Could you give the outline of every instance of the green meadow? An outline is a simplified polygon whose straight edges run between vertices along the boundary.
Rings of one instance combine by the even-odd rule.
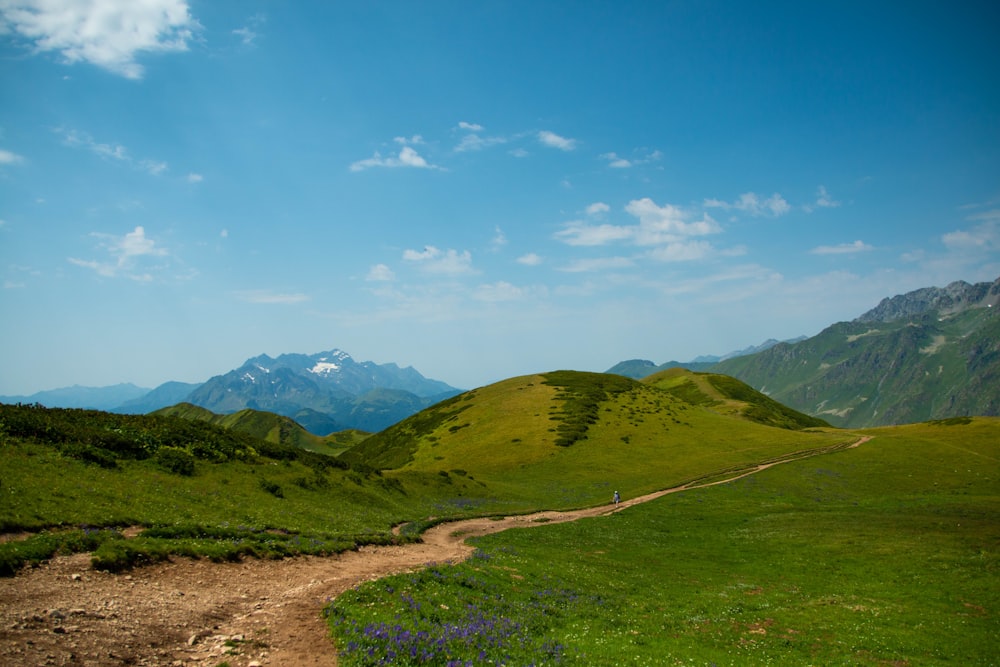
[[[510,379],[448,399],[376,435],[353,433],[308,443],[293,423],[257,412],[219,418],[184,406],[161,415],[137,416],[0,404],[0,575],[9,576],[60,553],[91,552],[94,568],[116,571],[178,556],[225,560],[331,554],[369,544],[404,543],[418,538],[419,528],[441,520],[606,505],[617,488],[626,499],[690,482],[723,480],[766,461],[782,464],[729,483],[675,493],[603,518],[514,530],[476,540],[477,552],[469,561],[368,583],[337,598],[326,611],[342,665],[397,664],[986,665],[995,664],[1000,635],[1000,419],[966,418],[860,431],[843,431],[781,405],[728,377],[672,370],[640,382],[609,375],[561,371]],[[873,439],[855,448],[844,449],[865,435]],[[409,524],[402,536],[391,533],[397,524]]]
[[[773,665],[997,665],[1000,621],[1000,419],[958,420],[866,431],[875,438],[857,448],[781,465],[727,484],[673,494],[608,517],[509,531],[475,540],[479,551],[467,563],[368,583],[334,601],[327,613],[345,665],[369,665],[388,658],[395,664]]]

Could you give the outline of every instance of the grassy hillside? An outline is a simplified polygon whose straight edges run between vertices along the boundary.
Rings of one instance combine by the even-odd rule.
[[[269,442],[283,444],[325,454],[338,455],[367,436],[363,431],[351,430],[326,436],[318,436],[308,431],[291,418],[269,412],[247,409],[229,414],[217,414],[206,409],[189,403],[181,403],[176,405],[155,411],[153,415],[178,417],[186,419],[204,421],[241,432]]]
[[[232,559],[246,554],[270,557],[301,553],[330,553],[367,543],[391,542],[390,526],[425,512],[436,499],[432,489],[411,500],[403,489],[362,466],[351,467],[338,459],[201,421],[164,416],[118,415],[95,411],[0,405],[0,533],[32,533],[27,539],[0,542],[0,574],[12,574],[21,563],[44,559],[58,551],[95,550],[95,563],[111,570],[177,553]],[[124,541],[119,530],[133,525],[145,529],[140,538]]]
[[[826,421],[794,410],[753,389],[748,385],[732,377],[710,373],[697,373],[675,367],[644,378],[643,382],[659,388],[692,404],[706,407],[727,415],[738,416],[763,425],[796,430],[830,426]]]
[[[445,401],[333,457],[304,449],[292,435],[309,436],[282,417],[250,411],[220,417],[193,406],[179,406],[169,414],[141,416],[23,406],[0,406],[0,489],[0,531],[37,533],[26,545],[15,541],[0,546],[0,561],[9,564],[45,557],[56,550],[93,549],[91,536],[79,529],[106,528],[112,532],[100,536],[115,554],[98,557],[104,567],[159,558],[172,551],[225,557],[330,551],[370,541],[390,540],[390,526],[407,521],[417,526],[432,518],[583,506],[607,502],[615,488],[629,495],[661,489],[717,471],[753,464],[792,452],[850,441],[854,435],[829,430],[795,431],[765,426],[689,403],[659,388],[615,375],[559,372],[509,379]],[[144,527],[143,540],[123,540],[116,531],[129,526]],[[361,435],[343,434],[347,444]]]
[[[661,489],[711,471],[768,459],[791,451],[823,446],[852,439],[852,434],[827,430],[798,431],[771,427],[718,411],[717,406],[696,405],[656,386],[615,375],[565,371],[513,378],[448,400],[369,438],[341,457],[350,462],[362,462],[384,470],[385,477],[400,480],[440,478],[455,482],[455,503],[491,510],[572,507],[606,501],[616,487],[634,494]]]
[[[478,551],[469,562],[371,582],[338,598],[327,612],[346,667],[376,664],[391,653],[474,664],[651,665],[995,665],[1000,622],[1000,419],[955,420],[867,431],[875,438],[858,448],[778,466],[729,484],[679,493],[602,518],[505,532],[476,540]]]
[[[959,415],[999,415],[1000,411],[1000,315],[997,308],[972,308],[953,315],[928,314],[887,322],[847,322],[833,325],[814,337],[795,344],[782,344],[763,352],[720,362],[711,370],[739,378],[782,403],[824,419],[837,426],[851,428],[916,422]]]

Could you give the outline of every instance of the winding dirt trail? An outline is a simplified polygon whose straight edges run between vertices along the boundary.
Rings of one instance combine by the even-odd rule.
[[[369,547],[332,557],[302,557],[278,561],[249,561],[228,564],[186,559],[141,568],[125,575],[104,574],[90,569],[88,553],[58,558],[10,579],[0,579],[0,664],[29,666],[56,665],[165,665],[188,667],[214,667],[226,660],[232,667],[337,665],[336,655],[319,612],[331,598],[362,582],[439,563],[463,561],[474,550],[464,540],[512,528],[542,525],[611,514],[672,493],[729,482],[780,464],[858,446],[871,438],[865,436],[854,443],[795,453],[747,468],[731,470],[619,503],[565,512],[549,511],[500,519],[470,519],[439,525],[423,533],[423,543],[385,547]]]

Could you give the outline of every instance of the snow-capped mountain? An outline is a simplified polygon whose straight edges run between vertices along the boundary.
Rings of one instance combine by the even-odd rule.
[[[459,390],[445,383],[427,378],[411,367],[402,368],[393,363],[356,362],[347,352],[335,349],[314,354],[284,354],[274,358],[264,354],[250,359],[238,368],[210,379],[191,393],[185,400],[215,412],[228,413],[248,408],[273,412],[294,418],[305,409],[328,415],[341,428],[357,428],[368,431],[378,431],[444,398],[457,394]]]

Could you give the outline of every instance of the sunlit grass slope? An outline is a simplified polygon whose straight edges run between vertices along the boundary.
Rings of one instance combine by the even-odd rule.
[[[797,411],[770,398],[738,379],[721,374],[694,372],[681,368],[673,368],[646,377],[642,381],[674,395],[694,405],[705,406],[723,414],[741,417],[762,424],[781,428],[800,429],[831,426],[823,420]]]
[[[347,667],[370,664],[400,648],[475,664],[527,664],[532,660],[565,665],[996,665],[1000,630],[1000,419],[976,418],[871,430],[872,440],[854,449],[784,464],[728,484],[678,493],[607,517],[506,532],[475,540],[480,551],[467,563],[418,576],[402,576],[373,583],[338,598],[329,614]]]
[[[10,575],[23,563],[47,559],[52,553],[97,549],[102,566],[112,569],[176,553],[226,558],[250,555],[271,557],[304,553],[330,553],[365,543],[392,541],[391,525],[427,514],[426,505],[436,502],[435,487],[413,487],[415,499],[396,481],[384,478],[364,466],[349,467],[345,462],[286,444],[265,441],[243,432],[200,421],[161,416],[119,415],[95,411],[0,405],[0,533],[30,533],[17,539],[0,541],[0,574]],[[118,531],[131,525],[145,529],[140,538],[124,541]]]
[[[851,440],[855,435],[830,429],[805,431],[767,426],[719,410],[713,405],[696,405],[656,386],[615,375],[561,371],[514,378],[457,396],[377,434],[345,454],[343,458],[385,469],[386,477],[401,479],[446,477],[456,484],[455,502],[489,507],[560,508],[606,502],[616,488],[626,495],[635,495],[665,488],[714,471],[762,461],[787,453]]]

